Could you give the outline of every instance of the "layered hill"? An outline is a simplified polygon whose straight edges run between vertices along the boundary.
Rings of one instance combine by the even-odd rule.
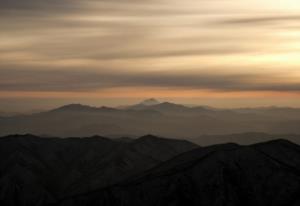
[[[141,137],[135,140],[131,139],[119,139],[113,140],[98,136],[87,138],[68,138],[64,139],[56,138],[42,138],[31,135],[14,135],[0,138],[0,205],[20,206],[27,205],[44,205],[50,203],[67,196],[87,192],[98,188],[102,188],[149,169],[175,156],[198,147],[196,145],[186,141],[159,138],[151,135]]]
[[[248,145],[256,143],[270,141],[282,138],[293,142],[297,144],[300,144],[300,135],[298,134],[272,134],[253,132],[249,132],[245,133],[226,134],[222,135],[200,135],[199,137],[193,138],[186,138],[189,140],[197,144],[204,146],[212,145],[217,143],[220,144],[224,143],[231,142],[237,143],[243,145]]]
[[[136,137],[151,134],[175,138],[196,137],[203,135],[213,135],[254,132],[258,133],[281,134],[289,133],[300,134],[300,127],[298,126],[300,121],[300,109],[294,108],[280,108],[272,107],[268,108],[238,109],[217,109],[206,107],[190,107],[183,105],[166,102],[159,102],[154,99],[150,99],[135,105],[122,108],[94,107],[77,104],[66,105],[49,111],[28,115],[20,115],[0,118],[0,135],[4,136],[15,133],[22,134],[30,133],[40,136],[54,136],[67,137],[72,136],[77,137],[98,135],[103,136],[115,137],[128,136]],[[220,142],[212,142],[215,144]]]
[[[78,206],[76,205],[94,206],[98,205],[105,206],[181,206],[185,205],[194,206],[198,205],[209,206],[238,206],[242,205],[249,206],[298,206],[300,203],[300,147],[286,140],[277,140],[269,142],[247,146],[241,146],[234,144],[227,144],[212,146],[205,148],[197,149],[183,154],[163,163],[155,168],[113,186],[106,188],[64,199],[53,205],[60,206]]]

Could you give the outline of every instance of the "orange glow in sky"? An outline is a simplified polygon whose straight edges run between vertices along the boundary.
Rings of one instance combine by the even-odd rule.
[[[94,99],[92,103],[102,104],[108,98],[119,99],[112,104],[123,104],[131,99],[152,97],[175,99],[199,104],[206,103],[222,107],[222,100],[225,106],[243,106],[250,102],[247,106],[261,106],[260,102],[252,100],[264,98],[264,105],[299,106],[300,80],[300,2],[295,0],[274,1],[266,0],[224,0],[208,1],[151,0],[139,1],[132,0],[118,1],[90,0],[84,1],[74,0],[71,5],[68,0],[55,1],[45,0],[41,2],[37,0],[25,1],[4,1],[0,3],[0,99],[10,103],[16,98],[34,102],[37,99],[46,99],[54,104],[63,101],[77,101]],[[236,104],[236,99],[244,100]],[[287,99],[283,103],[282,98]]]

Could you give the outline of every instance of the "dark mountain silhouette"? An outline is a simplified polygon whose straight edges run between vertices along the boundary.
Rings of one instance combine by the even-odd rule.
[[[41,138],[31,135],[14,135],[0,138],[0,205],[6,206],[7,205],[15,206],[24,205],[44,205],[47,203],[54,202],[63,197],[85,192],[110,185],[130,176],[142,172],[155,166],[162,162],[182,153],[198,147],[194,144],[183,140],[176,140],[159,138],[154,136],[148,135],[135,140],[131,139],[127,139],[126,141],[114,140],[98,136],[87,138],[69,138],[65,139],[55,138]]]
[[[203,146],[212,145],[216,143],[220,144],[222,143],[233,142],[244,145],[248,145],[260,142],[269,141],[281,138],[289,140],[295,143],[300,144],[300,135],[294,134],[273,134],[261,133],[250,132],[246,133],[239,133],[224,135],[202,135],[198,137],[194,138],[186,138],[190,141]]]
[[[191,137],[196,138],[203,134],[208,135],[215,135],[252,132],[259,133],[278,134],[289,133],[300,134],[300,127],[298,126],[300,121],[300,109],[292,108],[277,108],[228,109],[217,109],[199,106],[195,107],[190,107],[178,104],[167,102],[159,103],[155,100],[150,99],[143,103],[124,108],[94,107],[77,104],[66,105],[49,111],[28,115],[21,115],[10,117],[0,117],[0,136],[8,135],[13,133],[24,134],[29,133],[37,135],[58,136],[62,137],[75,136],[80,137],[97,135],[119,137],[126,135],[135,137],[151,133],[156,135],[177,138]],[[213,145],[221,142],[212,142]]]
[[[226,144],[197,149],[185,153],[165,162],[153,169],[109,187],[91,192],[66,198],[52,205],[75,206],[79,205],[92,206],[96,205],[107,206],[116,206],[120,205],[125,206],[181,206],[185,205],[194,206],[198,205],[217,206],[223,205],[230,206],[267,206],[298,206],[300,203],[300,147],[286,140],[277,140],[269,142],[248,146],[241,146],[234,144]]]

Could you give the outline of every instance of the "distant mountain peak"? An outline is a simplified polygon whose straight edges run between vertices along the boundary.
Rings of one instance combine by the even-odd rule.
[[[148,106],[160,104],[161,103],[157,100],[153,98],[148,98],[150,99],[147,99],[141,102],[140,104]]]
[[[91,108],[90,106],[79,104],[67,104],[69,105],[65,105],[60,107],[54,110],[61,110],[59,111],[66,110],[80,110],[84,109]]]
[[[64,111],[71,112],[83,112],[81,111],[88,112],[100,112],[100,111],[104,112],[119,111],[116,109],[112,108],[103,106],[101,107],[94,107],[86,105],[78,104],[67,104],[69,105],[65,105],[51,111],[55,111],[55,112],[59,111],[66,112]]]

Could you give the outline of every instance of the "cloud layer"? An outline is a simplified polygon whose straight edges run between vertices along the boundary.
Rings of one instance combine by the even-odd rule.
[[[104,71],[100,72],[82,71],[58,71],[60,70],[48,71],[48,70],[36,72],[36,70],[8,70],[2,69],[0,72],[0,91],[49,91],[64,92],[73,91],[71,92],[94,91],[105,89],[123,87],[148,87],[169,88],[202,89],[224,92],[229,91],[260,91],[283,92],[300,92],[300,83],[296,82],[290,82],[290,78],[286,78],[274,75],[242,74],[244,75],[230,74],[212,74],[208,72],[193,74],[186,72],[148,72],[114,72]]]
[[[232,91],[245,92],[249,91],[262,92],[299,93],[300,88],[299,53],[300,46],[299,3],[293,0],[287,0],[283,5],[275,4],[268,0],[257,1],[217,0],[211,1],[147,0],[143,1],[133,0],[90,0],[84,1],[72,0],[0,0],[0,92],[27,92],[33,91],[56,92],[97,91],[103,89],[128,87],[133,88],[148,87],[218,91],[223,93]]]

